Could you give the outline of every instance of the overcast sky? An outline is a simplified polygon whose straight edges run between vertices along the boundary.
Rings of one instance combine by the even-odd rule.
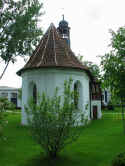
[[[71,47],[73,51],[76,55],[80,54],[83,55],[85,60],[93,61],[94,62],[99,63],[99,58],[95,56],[106,54],[105,53],[109,51],[108,45],[110,44],[110,40],[111,36],[109,32],[109,29],[113,29],[115,31],[120,27],[125,25],[125,0],[70,0],[43,0],[44,6],[43,10],[45,11],[45,15],[41,17],[41,24],[40,22],[41,27],[43,27],[44,32],[45,32],[52,21],[55,25],[57,27],[60,20],[62,20],[62,14],[66,15],[65,16],[65,20],[69,22],[69,26],[71,27]],[[2,80],[0,80],[0,86],[3,85],[15,87],[21,87],[21,78],[16,75],[16,73],[19,69],[23,67],[25,63],[24,62],[20,57],[17,62],[13,65],[14,64],[10,64]],[[2,69],[2,66],[0,66],[0,73]]]

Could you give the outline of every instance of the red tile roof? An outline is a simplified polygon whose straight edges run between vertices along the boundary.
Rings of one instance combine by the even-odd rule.
[[[47,31],[42,38],[39,44],[32,55],[27,63],[22,69],[17,72],[18,75],[21,75],[21,73],[28,69],[45,68],[70,68],[84,70],[91,76],[91,74],[87,66],[82,65],[82,64],[77,58],[71,50],[64,39],[62,39],[57,30],[53,24],[51,24]]]

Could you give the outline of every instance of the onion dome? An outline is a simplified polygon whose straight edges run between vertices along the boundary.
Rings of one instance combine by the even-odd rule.
[[[59,22],[59,27],[62,28],[67,28],[68,27],[68,23],[65,19],[64,21],[64,17],[63,15],[63,20]]]

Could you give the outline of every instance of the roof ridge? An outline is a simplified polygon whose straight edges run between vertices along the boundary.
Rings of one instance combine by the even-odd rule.
[[[56,66],[58,62],[57,61],[56,56],[55,43],[55,42],[54,29],[54,27],[52,23],[52,28],[53,32],[52,30],[53,34],[53,41],[54,47],[55,59],[54,57],[55,61]]]
[[[48,30],[48,36],[45,47],[44,46],[44,50],[42,56],[42,61],[45,54],[45,50],[49,40],[51,28],[52,26],[52,22]]]

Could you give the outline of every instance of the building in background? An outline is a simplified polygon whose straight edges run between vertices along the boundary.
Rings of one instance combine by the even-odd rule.
[[[21,108],[21,101],[18,97],[19,89],[17,88],[5,86],[0,86],[0,97],[8,98],[8,100],[16,105],[16,108]]]
[[[90,103],[91,107],[91,119],[98,119],[96,118],[101,117],[101,111],[98,110],[101,110],[101,99],[102,93],[101,88],[101,84],[98,80],[94,78],[92,82],[90,84],[90,94],[91,98],[90,96],[91,105]]]
[[[107,106],[108,106],[109,103],[111,99],[111,94],[110,89],[105,89],[104,91],[103,89],[102,96],[102,105]]]

